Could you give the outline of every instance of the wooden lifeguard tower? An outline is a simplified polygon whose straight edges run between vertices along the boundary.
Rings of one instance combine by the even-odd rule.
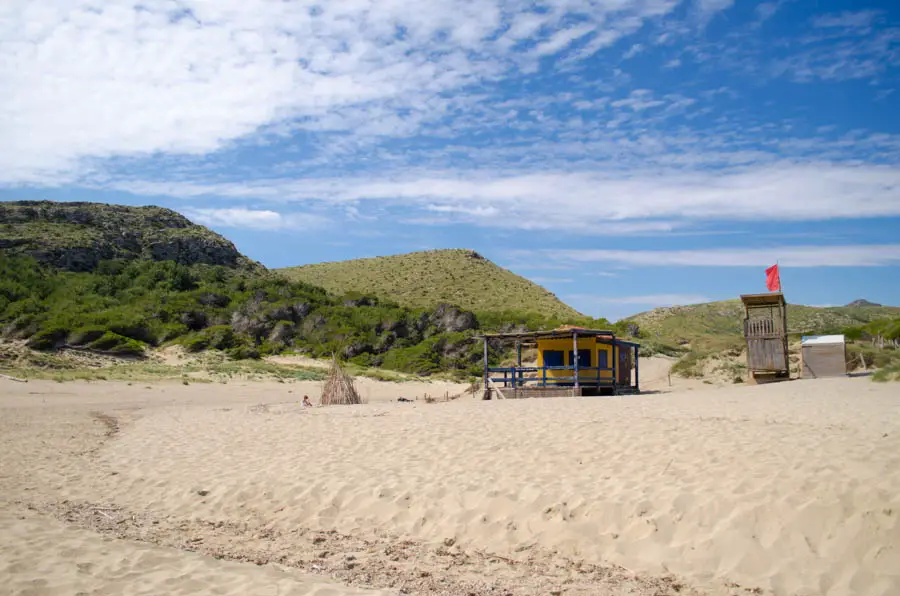
[[[787,329],[787,306],[782,292],[742,295],[741,300],[745,309],[745,317],[743,323],[743,331],[747,346],[748,371],[754,381],[783,379],[789,377],[789,367]]]
[[[613,332],[580,328],[564,328],[551,331],[487,334],[481,337],[484,341],[484,399],[597,395],[616,395],[639,392],[639,344],[618,338]],[[509,367],[490,367],[488,361],[488,345],[489,341],[516,342],[516,365]],[[527,346],[537,347],[537,366],[522,366],[522,349]]]

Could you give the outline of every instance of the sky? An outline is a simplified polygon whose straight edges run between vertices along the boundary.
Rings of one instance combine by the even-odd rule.
[[[226,236],[243,252],[271,268],[440,248],[468,248],[545,286],[581,312],[613,320],[655,307],[726,299],[766,290],[764,268],[778,261],[789,302],[835,306],[859,298],[900,305],[900,4],[894,1],[748,0],[335,0],[325,3],[283,0],[6,0],[0,4],[0,200],[94,201],[170,207]]]

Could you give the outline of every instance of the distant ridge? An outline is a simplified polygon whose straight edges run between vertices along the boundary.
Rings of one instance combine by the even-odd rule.
[[[405,306],[430,307],[440,303],[448,303],[477,312],[526,311],[550,317],[570,318],[583,316],[561,301],[552,293],[539,285],[500,267],[473,250],[458,249],[415,252],[397,255],[298,266],[278,270],[293,279],[319,286],[339,295],[354,292],[373,295],[391,300]]]
[[[851,302],[846,305],[848,307],[881,307],[882,305],[877,303],[871,302],[865,299],[858,299]]]
[[[692,341],[699,339],[730,336],[741,337],[743,310],[740,300],[728,300],[694,305],[660,308],[630,316],[624,320],[636,323],[642,331],[665,339]],[[840,330],[849,327],[862,325],[876,320],[900,317],[900,307],[881,306],[870,303],[860,305],[855,302],[843,307],[815,307],[790,304],[788,308],[788,321],[789,333],[815,333]]]

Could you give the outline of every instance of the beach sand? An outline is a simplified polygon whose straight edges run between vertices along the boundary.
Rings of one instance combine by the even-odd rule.
[[[485,402],[468,396],[444,403],[397,403],[395,397],[423,395],[430,387],[369,381],[367,405],[305,409],[298,402],[306,392],[316,401],[316,384],[266,382],[220,385],[0,382],[0,584],[15,594],[95,594],[186,593],[221,594],[356,594],[368,587],[392,594],[665,594],[890,595],[900,591],[900,387],[859,378],[711,388],[612,398],[568,398]],[[430,386],[432,396],[464,389]]]

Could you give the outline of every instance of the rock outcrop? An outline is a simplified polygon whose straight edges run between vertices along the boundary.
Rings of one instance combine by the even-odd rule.
[[[846,305],[848,307],[881,307],[882,305],[877,303],[871,302],[865,299],[858,299],[851,302]]]
[[[47,201],[0,202],[0,249],[13,254],[23,254],[62,269],[79,272],[94,270],[101,261],[111,259],[141,259],[174,261],[184,265],[199,264],[219,265],[234,268],[259,268],[263,267],[243,256],[230,241],[206,228],[195,224],[183,216],[171,210],[158,207],[135,207],[82,202],[63,203]]]

